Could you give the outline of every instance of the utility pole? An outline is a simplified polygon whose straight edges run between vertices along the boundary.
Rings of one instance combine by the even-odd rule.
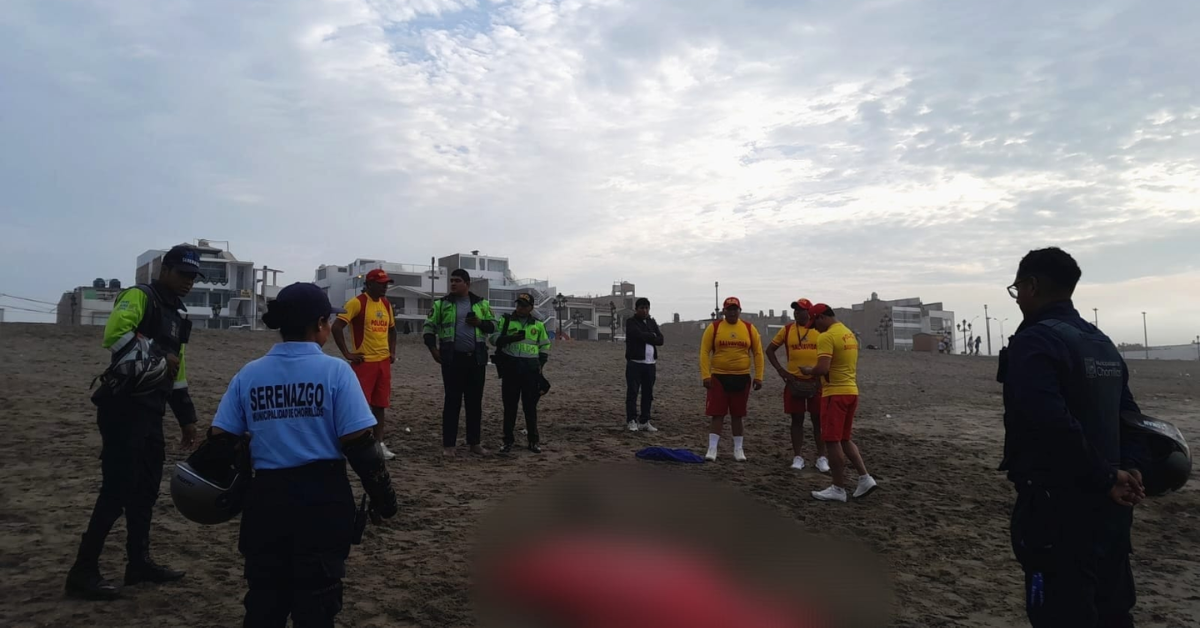
[[[990,318],[988,314],[988,305],[985,304],[985,328],[987,336],[987,340],[988,354],[990,357],[992,354],[992,350],[990,328]]]
[[[1144,310],[1142,313],[1143,317],[1144,333],[1144,342],[1145,356],[1148,361],[1150,359],[1148,339],[1148,335],[1146,323],[1146,313]]]
[[[431,280],[430,297],[431,303],[437,299],[436,292],[436,280],[439,276],[437,271],[436,258],[431,256],[431,266],[428,276]]]
[[[1093,308],[1094,314],[1094,324],[1097,328],[1098,326],[1098,308]]]
[[[720,310],[719,297],[719,281],[714,283],[714,310]]]

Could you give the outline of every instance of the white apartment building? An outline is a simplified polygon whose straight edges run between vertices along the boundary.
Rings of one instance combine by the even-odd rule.
[[[432,309],[434,299],[444,296],[448,290],[448,270],[441,266],[393,263],[382,260],[360,258],[345,266],[323,265],[316,269],[314,283],[325,290],[332,303],[340,306],[361,293],[366,274],[372,270],[379,269],[384,270],[394,282],[387,295],[392,305],[397,324],[401,331],[419,332],[427,315]]]
[[[62,325],[97,325],[102,326],[106,324],[112,312],[116,298],[122,290],[120,282],[116,279],[106,282],[102,279],[98,279],[90,286],[82,286],[63,294],[58,304],[56,312],[56,323]]]
[[[265,302],[275,297],[281,288],[272,279],[270,284],[259,288],[257,299],[255,291],[257,284],[254,263],[237,259],[229,249],[229,243],[200,239],[193,243],[184,243],[200,251],[200,264],[204,279],[197,278],[190,293],[184,300],[189,318],[204,327],[221,328],[249,325],[256,327],[265,309]],[[169,249],[151,249],[138,256],[135,283],[148,283],[159,275],[162,258]]]
[[[511,269],[508,258],[484,255],[480,255],[477,250],[470,253],[460,253],[440,258],[437,263],[449,273],[460,268],[470,273],[472,280],[471,288],[474,293],[488,300],[497,317],[514,311],[516,296],[524,292],[531,294],[535,301],[535,316],[547,324],[556,324],[556,315],[553,308],[552,300],[557,294],[557,290],[549,284],[549,280],[539,279],[518,278]]]

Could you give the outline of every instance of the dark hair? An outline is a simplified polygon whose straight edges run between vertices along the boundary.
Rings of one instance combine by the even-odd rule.
[[[451,272],[451,277],[457,277],[469,284],[471,280],[470,274],[465,270],[460,268],[455,270]]]
[[[635,303],[635,309],[645,307],[649,308],[651,304],[650,303],[649,299],[643,297],[637,299]]]
[[[1020,262],[1017,273],[1017,279],[1036,277],[1042,282],[1052,284],[1047,287],[1052,290],[1056,289],[1068,294],[1073,293],[1082,273],[1080,268],[1073,257],[1058,247],[1050,247],[1031,251]]]
[[[272,300],[267,303],[268,311],[261,317],[268,328],[279,330],[283,341],[303,341],[309,333],[314,332],[319,328],[320,319],[303,321],[298,314],[280,302]]]

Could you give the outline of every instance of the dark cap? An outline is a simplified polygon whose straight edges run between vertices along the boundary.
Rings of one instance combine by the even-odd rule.
[[[516,298],[516,303],[519,305],[524,304],[522,305],[534,306],[534,300],[532,296],[528,293],[520,293]]]
[[[186,245],[178,245],[173,247],[163,256],[162,261],[163,266],[185,273],[194,273],[204,279],[200,264],[200,253],[196,248]]]
[[[298,282],[283,288],[275,299],[268,303],[268,311],[262,320],[270,327],[277,328],[299,325],[306,325],[331,314],[344,313],[345,310],[332,305],[323,289],[312,283]]]

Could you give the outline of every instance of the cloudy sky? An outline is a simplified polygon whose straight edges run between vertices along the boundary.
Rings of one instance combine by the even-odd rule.
[[[1085,275],[1076,301],[1118,341],[1140,342],[1146,310],[1152,344],[1186,343],[1200,333],[1200,9],[1194,0],[1056,2],[717,0],[323,0],[278,2],[197,0],[79,1],[8,0],[0,14],[0,293],[49,300],[100,275],[130,281],[139,252],[197,238],[228,240],[237,256],[284,269],[287,281],[311,280],[314,266],[366,257],[413,263],[471,248],[509,257],[520,276],[549,277],[563,292],[605,292],[613,280],[629,279],[654,300],[658,320],[708,315],[715,280],[752,310],[780,309],[799,295],[841,306],[878,294],[943,302],[969,321],[988,304],[1011,332],[1020,316],[1005,292],[1021,254],[1038,245],[1061,245],[1079,258]]]

